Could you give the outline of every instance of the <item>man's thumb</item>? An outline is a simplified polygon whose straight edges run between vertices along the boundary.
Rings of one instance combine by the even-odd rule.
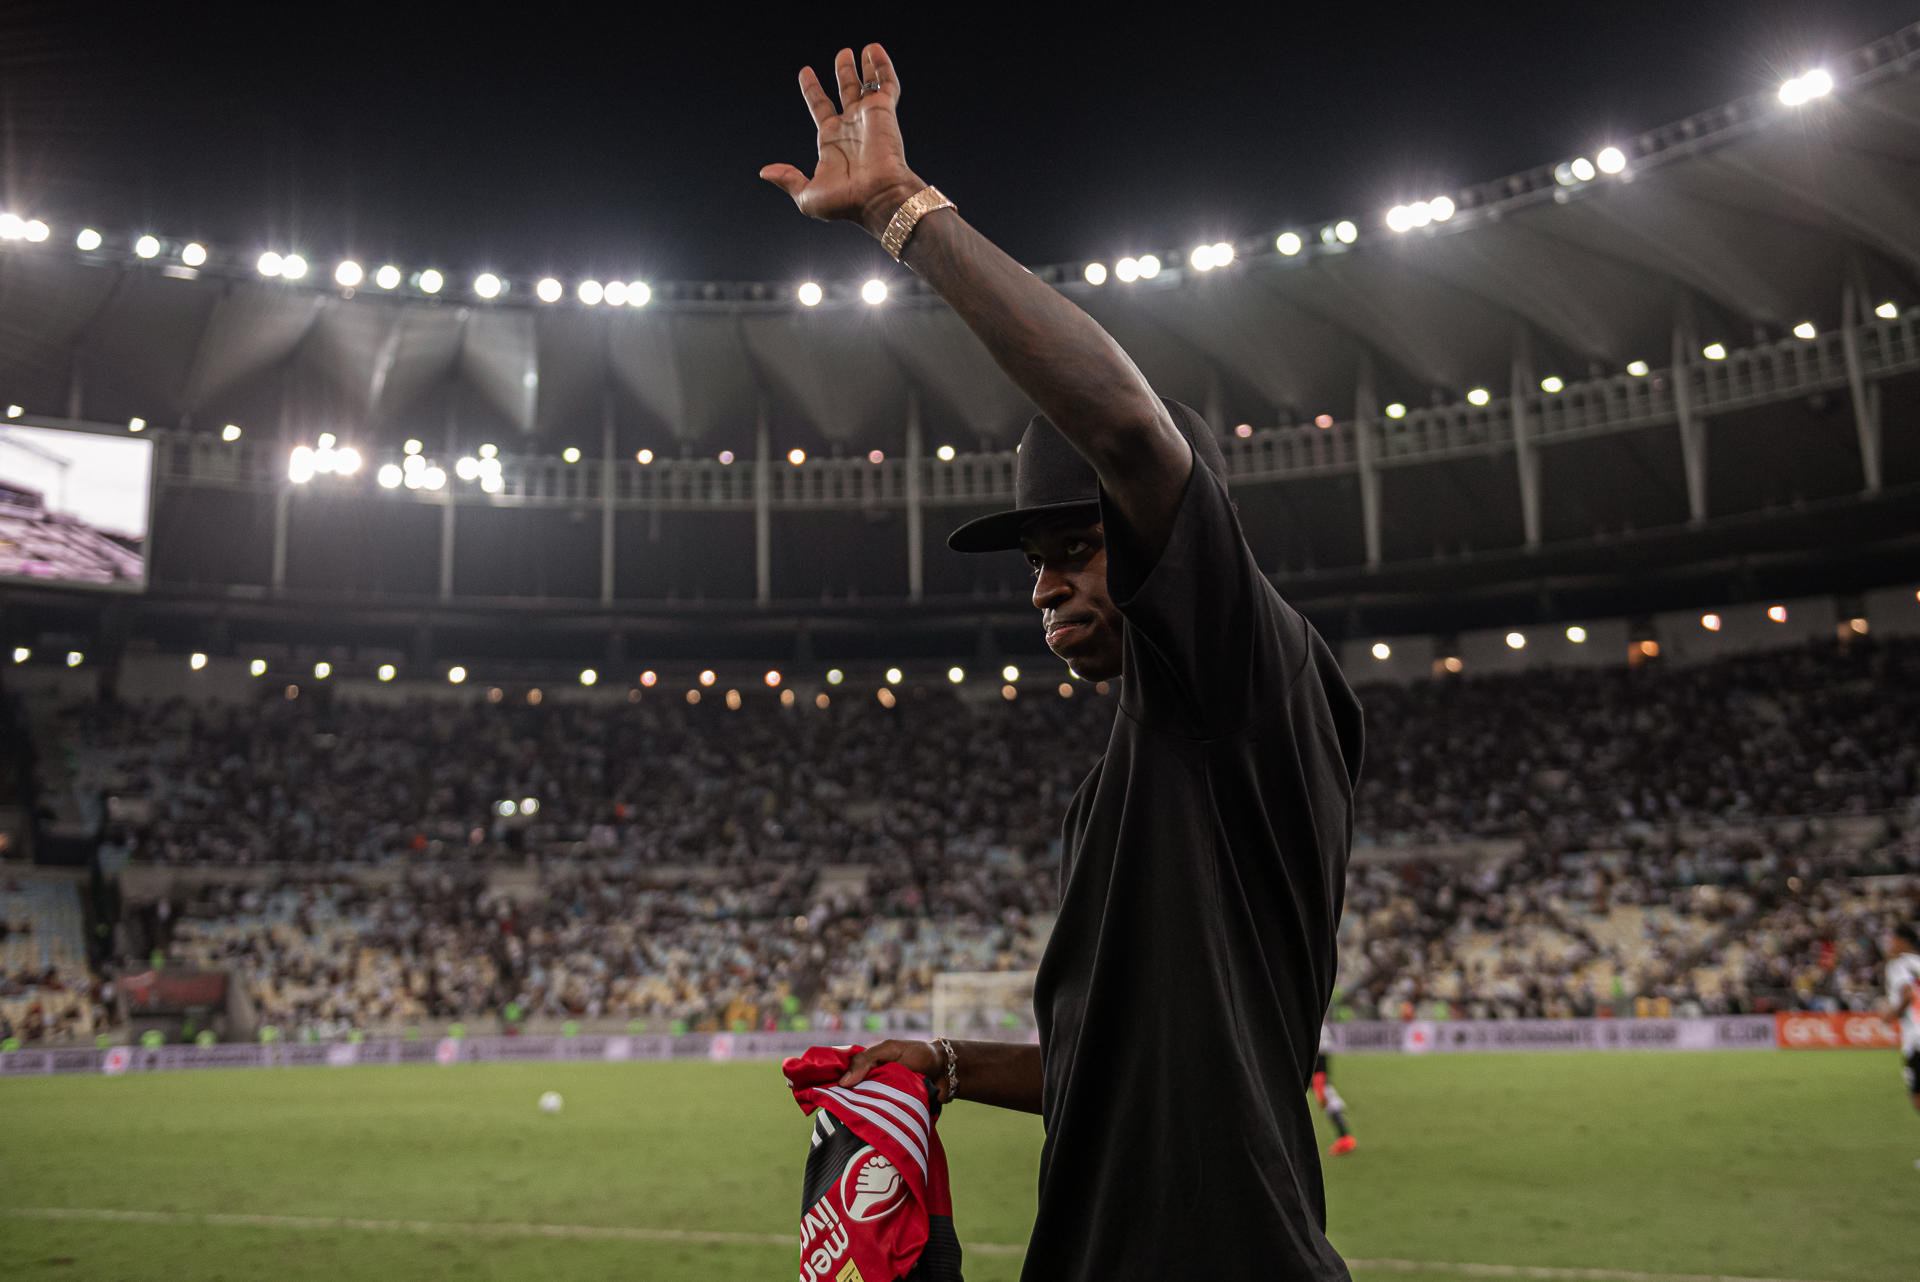
[[[760,177],[778,187],[791,197],[797,198],[807,185],[807,178],[792,166],[785,164],[774,164],[763,167],[759,172]]]

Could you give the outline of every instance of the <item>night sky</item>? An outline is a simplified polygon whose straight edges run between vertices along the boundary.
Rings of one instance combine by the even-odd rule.
[[[408,266],[656,280],[845,278],[884,256],[856,230],[809,223],[755,173],[772,160],[812,166],[812,130],[794,82],[803,62],[827,79],[836,48],[876,39],[888,45],[904,81],[902,116],[910,162],[1012,253],[1028,263],[1102,257],[1267,232],[1297,220],[1377,214],[1389,205],[1594,149],[1603,141],[1776,85],[1814,62],[1920,19],[1918,0],[1666,0],[1662,3],[1485,5],[1284,4],[1208,12],[1197,5],[985,7],[946,0],[896,0],[884,6],[789,4],[770,20],[759,5],[633,5],[611,18],[608,6],[561,3],[500,8],[372,5],[90,5],[61,1],[0,6],[0,107],[4,107],[4,207],[50,220],[65,237],[82,221],[116,236],[146,231],[248,251],[297,249],[321,265],[343,254]]]

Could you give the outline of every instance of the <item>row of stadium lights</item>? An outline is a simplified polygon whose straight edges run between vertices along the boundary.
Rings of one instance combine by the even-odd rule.
[[[1560,188],[1571,188],[1626,173],[1630,162],[1624,149],[1608,144],[1590,158],[1583,155],[1554,165],[1553,176]],[[1382,219],[1387,231],[1399,234],[1450,221],[1458,208],[1453,198],[1443,195],[1390,208]],[[583,306],[645,307],[654,293],[644,280],[602,282],[589,278],[576,285],[574,295]],[[1110,271],[1104,262],[1087,262],[1082,273],[1089,285],[1102,286],[1111,277],[1125,284],[1157,278],[1163,267],[1157,255],[1121,257]],[[370,274],[374,287],[391,292],[406,284],[424,296],[437,296],[446,288],[446,275],[433,267],[409,274],[394,264],[383,264]],[[1836,86],[1831,72],[1817,67],[1782,83],[1777,96],[1782,105],[1796,109],[1831,95]],[[261,276],[290,281],[302,281],[312,269],[304,255],[268,250],[258,257],[254,266]],[[0,214],[0,240],[46,241],[52,233],[46,221],[5,213]],[[1237,258],[1234,244],[1223,241],[1196,246],[1188,256],[1189,267],[1203,274],[1230,265]],[[1353,220],[1341,219],[1320,227],[1317,239],[1330,250],[1351,246],[1359,239],[1360,228]],[[511,285],[500,274],[481,271],[471,282],[471,294],[487,302],[508,296]],[[339,288],[352,291],[367,283],[369,274],[360,262],[350,259],[337,263],[332,277]],[[535,298],[551,305],[566,297],[566,287],[555,277],[544,277],[532,286]],[[161,239],[149,233],[133,240],[134,256],[152,261],[168,249]],[[1274,247],[1284,257],[1300,255],[1307,243],[1298,231],[1285,231],[1275,238]],[[799,284],[794,297],[804,307],[816,307],[825,299],[825,287],[813,280]],[[208,250],[197,241],[176,247],[181,264],[196,269],[207,262]],[[858,295],[874,307],[887,301],[887,282],[873,277],[862,284]],[[100,251],[106,241],[98,229],[84,228],[74,242],[84,252]]]

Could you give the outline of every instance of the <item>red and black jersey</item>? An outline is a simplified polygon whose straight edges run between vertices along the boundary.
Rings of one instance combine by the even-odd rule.
[[[897,1064],[880,1065],[852,1088],[837,1085],[858,1047],[816,1047],[783,1063],[783,1071],[802,1111],[813,1116],[814,1125],[803,1185],[799,1280],[803,1282],[961,1282],[961,1251],[954,1231],[944,1153],[934,1129],[940,1109],[928,1080]]]

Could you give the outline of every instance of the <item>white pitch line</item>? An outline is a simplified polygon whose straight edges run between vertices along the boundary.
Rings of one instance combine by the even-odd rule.
[[[276,1228],[311,1231],[342,1230],[505,1237],[797,1247],[797,1235],[632,1227],[498,1222],[452,1222],[230,1213],[198,1213],[80,1208],[3,1208],[0,1214],[10,1218],[50,1221],[116,1222],[240,1228]],[[1432,1261],[1347,1259],[1349,1268],[1385,1272],[1440,1272],[1467,1277],[1532,1279],[1538,1282],[1799,1282],[1793,1279],[1744,1277],[1735,1275],[1657,1273],[1598,1268],[1574,1268]],[[963,1251],[987,1255],[1016,1256],[1024,1254],[1025,1246],[963,1241]]]

